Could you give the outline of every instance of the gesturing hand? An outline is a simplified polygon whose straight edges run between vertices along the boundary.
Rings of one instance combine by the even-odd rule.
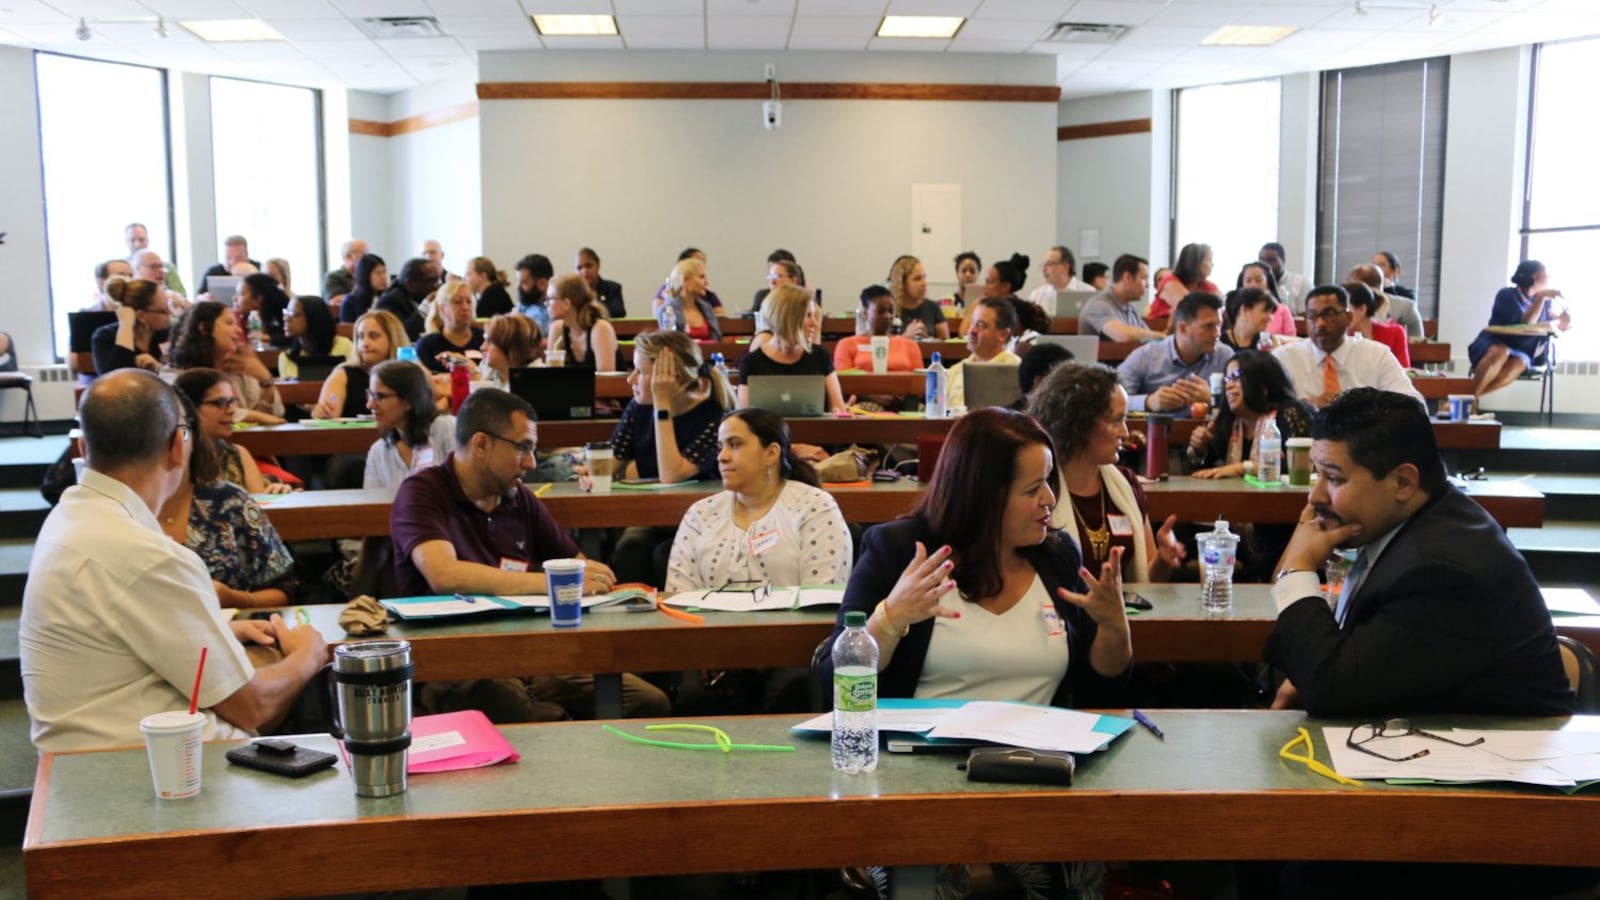
[[[1085,610],[1098,626],[1126,631],[1127,627],[1122,591],[1121,561],[1124,548],[1114,547],[1103,564],[1098,578],[1086,568],[1080,568],[1080,574],[1088,588],[1086,593],[1075,593],[1059,587],[1057,592],[1061,598]]]
[[[1173,529],[1178,517],[1174,514],[1168,517],[1157,532],[1155,540],[1157,553],[1161,561],[1173,568],[1180,566],[1186,558],[1186,548],[1173,536]]]
[[[904,628],[935,616],[960,617],[959,611],[946,609],[940,606],[940,598],[955,586],[948,576],[953,565],[949,559],[951,548],[944,546],[929,554],[922,542],[917,542],[915,555],[900,577],[883,605],[892,625]]]

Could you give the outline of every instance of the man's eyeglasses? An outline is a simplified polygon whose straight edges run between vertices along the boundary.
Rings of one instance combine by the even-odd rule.
[[[1406,756],[1396,757],[1377,752],[1366,745],[1380,740],[1407,737],[1421,737],[1460,747],[1471,747],[1484,743],[1482,736],[1470,742],[1461,742],[1413,727],[1407,718],[1392,718],[1380,723],[1364,723],[1353,726],[1347,738],[1347,747],[1390,762],[1403,762],[1428,756],[1430,752],[1426,747]]]
[[[238,405],[238,399],[233,396],[227,396],[202,400],[199,404],[210,406],[223,411],[228,411]]]
[[[187,443],[190,439],[190,426],[186,423],[180,423],[176,426],[175,433],[182,434],[182,440]]]
[[[1335,319],[1349,314],[1348,310],[1344,308],[1334,307],[1326,307],[1316,312],[1308,310],[1306,316],[1308,320],[1319,321],[1323,321]]]
[[[533,440],[519,442],[508,439],[492,432],[482,432],[495,440],[502,442],[511,446],[515,449],[519,458],[524,456],[531,457],[535,456],[536,450],[536,444]]]
[[[724,594],[751,594],[753,603],[758,605],[771,599],[771,582],[737,581],[731,581],[715,589],[715,593]]]

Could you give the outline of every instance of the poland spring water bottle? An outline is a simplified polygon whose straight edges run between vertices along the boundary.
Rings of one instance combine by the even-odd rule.
[[[1282,435],[1276,424],[1274,415],[1263,416],[1258,432],[1255,452],[1257,465],[1255,475],[1260,483],[1276,485],[1281,482],[1283,450]]]
[[[877,643],[865,627],[867,613],[854,611],[845,614],[845,629],[836,640],[832,649],[833,689],[832,758],[835,769],[847,774],[875,771],[878,759],[877,685],[879,650]]]

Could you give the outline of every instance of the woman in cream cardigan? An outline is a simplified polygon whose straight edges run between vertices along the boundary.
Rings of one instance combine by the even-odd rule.
[[[1126,423],[1127,397],[1113,369],[1100,365],[1082,365],[1069,362],[1056,367],[1031,393],[1028,411],[1049,432],[1057,448],[1064,498],[1056,505],[1052,524],[1078,543],[1085,567],[1096,572],[1115,548],[1122,547],[1123,579],[1129,582],[1165,582],[1186,557],[1185,549],[1172,533],[1177,516],[1169,516],[1158,530],[1151,527],[1143,491],[1132,471],[1116,465],[1118,452],[1128,432]]]

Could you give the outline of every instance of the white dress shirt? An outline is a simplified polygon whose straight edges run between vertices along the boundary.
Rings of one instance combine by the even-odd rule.
[[[1342,391],[1364,386],[1411,395],[1421,404],[1425,401],[1389,349],[1381,343],[1347,337],[1332,354]],[[1275,349],[1274,354],[1289,376],[1297,397],[1311,403],[1323,393],[1323,361],[1329,355],[1308,338]]]

